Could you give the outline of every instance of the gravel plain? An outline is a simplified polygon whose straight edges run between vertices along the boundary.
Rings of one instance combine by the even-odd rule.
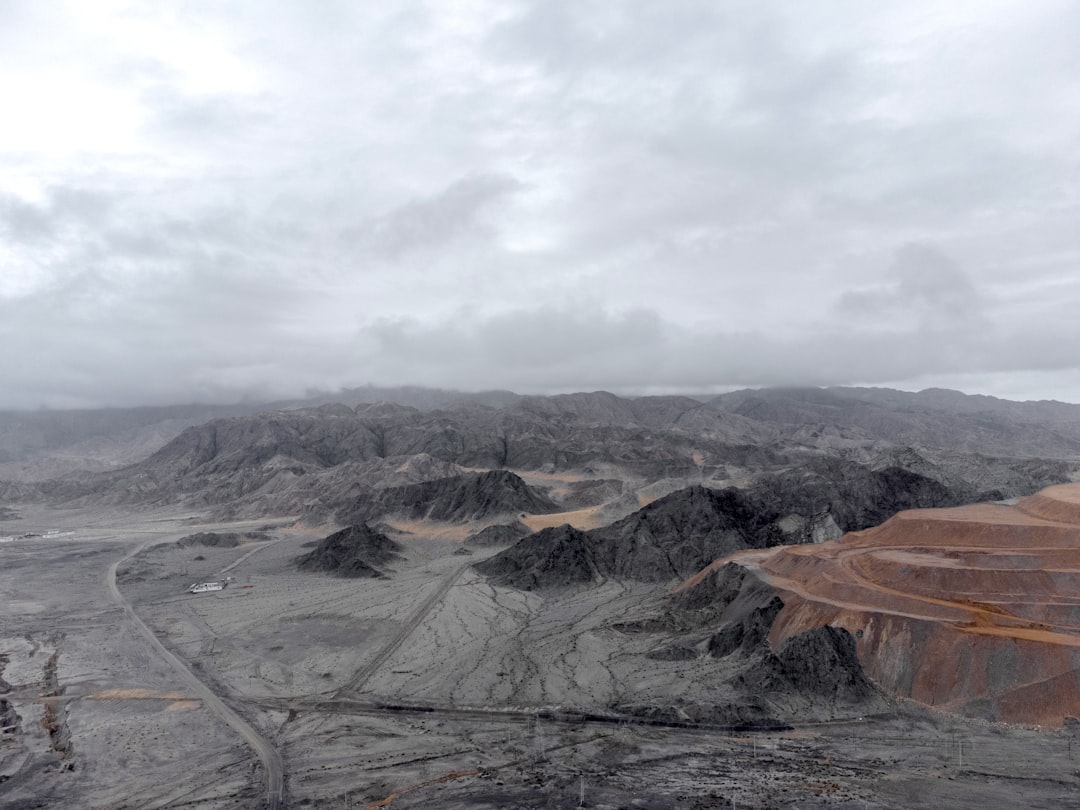
[[[199,515],[20,508],[18,519],[0,523],[0,535],[73,531],[62,537],[29,537],[0,545],[0,693],[10,707],[0,743],[0,808],[255,808],[267,806],[266,778],[254,751],[197,697],[133,628],[107,592],[108,567],[143,543],[149,547],[119,568],[119,588],[160,640],[279,750],[285,762],[286,807],[573,808],[610,808],[750,808],[1067,807],[1079,804],[1080,751],[1070,729],[1042,730],[952,718],[907,703],[877,717],[825,716],[809,705],[792,730],[753,733],[586,720],[618,703],[723,700],[726,672],[711,658],[679,663],[645,658],[654,641],[611,628],[666,588],[610,582],[589,588],[539,594],[492,587],[466,566],[496,550],[460,554],[460,542],[417,532],[399,537],[407,552],[386,579],[350,580],[297,572],[290,561],[327,532],[281,523],[208,524]],[[268,538],[233,547],[177,547],[175,540],[198,531],[260,529]],[[232,576],[226,590],[198,595],[185,592],[192,582]]]

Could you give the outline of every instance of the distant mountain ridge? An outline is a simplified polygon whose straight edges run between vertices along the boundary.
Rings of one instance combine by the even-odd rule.
[[[39,482],[0,481],[4,501],[44,499],[54,503],[173,504],[215,509],[220,515],[301,514],[324,519],[383,490],[458,475],[468,470],[509,470],[562,476],[565,508],[587,508],[600,502],[589,496],[633,499],[636,488],[656,482],[662,493],[694,482],[717,488],[748,485],[763,474],[781,474],[823,459],[839,459],[877,472],[894,466],[940,482],[951,491],[1011,497],[1065,480],[1080,468],[1080,407],[1053,403],[1016,403],[939,391],[909,394],[881,389],[773,389],[727,393],[706,403],[679,396],[624,398],[605,392],[523,397],[503,392],[475,396],[408,389],[402,398],[415,402],[454,402],[450,407],[428,410],[393,402],[333,403],[220,418],[189,426],[148,457],[117,470],[73,473]],[[373,389],[354,395],[357,399],[386,391]],[[104,422],[123,424],[113,413]]]
[[[761,444],[779,440],[803,440],[817,429],[858,441],[875,440],[996,455],[1057,458],[1080,457],[1080,405],[1052,401],[1020,402],[933,388],[916,393],[879,388],[794,388],[744,389],[704,400],[683,396],[620,397],[603,391],[549,396],[523,396],[505,390],[471,393],[412,387],[388,388],[368,386],[296,400],[228,405],[190,405],[62,411],[0,412],[0,479],[39,479],[82,468],[96,470],[129,464],[156,451],[187,428],[218,419],[249,416],[270,411],[296,412],[329,406],[374,415],[383,407],[411,409],[418,417],[440,411],[459,418],[468,413],[496,412],[504,423],[540,418],[566,425],[599,425],[708,431],[731,442]]]
[[[848,429],[868,438],[904,445],[916,445],[992,455],[1053,458],[1076,457],[1080,452],[1080,405],[1044,401],[1019,403],[980,395],[969,395],[942,389],[930,389],[917,393],[867,388],[776,388],[730,392],[710,400],[710,407],[776,426]]]

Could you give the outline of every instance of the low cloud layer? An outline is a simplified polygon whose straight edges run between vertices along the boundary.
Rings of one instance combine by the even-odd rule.
[[[1080,199],[1075,153],[1080,117],[1070,92],[1080,65],[1080,15],[1073,4],[723,4],[680,2],[656,6],[535,1],[510,4],[276,4],[272,15],[243,4],[162,4],[89,13],[78,4],[15,2],[0,8],[0,99],[12,123],[0,132],[0,407],[116,405],[290,395],[372,382],[522,390],[712,391],[741,386],[796,384],[944,385],[1008,396],[1080,400],[1077,311],[1080,294]]]

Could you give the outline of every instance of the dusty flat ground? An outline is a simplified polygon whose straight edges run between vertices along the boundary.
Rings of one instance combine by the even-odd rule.
[[[647,640],[623,635],[608,626],[658,589],[611,582],[592,589],[540,595],[493,588],[467,567],[493,550],[463,555],[453,539],[404,536],[405,555],[386,580],[347,580],[296,572],[290,561],[323,532],[270,526],[268,539],[231,548],[177,547],[171,541],[206,528],[192,515],[20,511],[21,519],[0,525],[0,535],[59,528],[76,534],[0,544],[0,651],[18,725],[0,740],[0,808],[264,807],[266,778],[252,749],[187,689],[174,671],[132,628],[105,585],[108,567],[145,542],[151,546],[119,568],[119,588],[158,637],[275,746],[285,760],[286,807],[577,808],[584,783],[586,806],[615,808],[724,807],[1060,807],[1073,805],[1080,786],[1080,747],[1066,730],[1043,731],[957,720],[911,708],[889,718],[842,718],[780,734],[753,734],[580,721],[560,711],[629,702],[722,699],[722,679],[709,659],[683,663],[645,660]],[[193,581],[233,576],[225,591],[194,596],[184,591]],[[262,524],[250,521],[229,527],[249,530]]]
[[[256,806],[259,776],[253,769],[254,756],[228,728],[213,717],[181,687],[170,668],[148,650],[144,641],[125,623],[122,609],[110,600],[104,577],[110,565],[135,545],[156,537],[176,536],[175,521],[124,520],[122,531],[110,527],[110,516],[41,511],[19,507],[23,520],[4,522],[3,531],[73,530],[76,534],[55,539],[33,538],[0,544],[0,651],[7,693],[0,696],[10,702],[19,718],[15,729],[0,737],[0,808],[60,807],[113,808],[163,805],[235,808]]]

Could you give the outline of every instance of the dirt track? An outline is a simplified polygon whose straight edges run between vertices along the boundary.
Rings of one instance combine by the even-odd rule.
[[[615,699],[704,699],[715,694],[715,660],[676,663],[648,660],[639,642],[607,628],[654,591],[616,583],[544,596],[494,588],[464,566],[453,541],[409,537],[407,557],[387,580],[359,581],[300,574],[291,563],[311,534],[279,531],[275,542],[229,549],[164,547],[137,554],[121,567],[117,560],[151,537],[174,539],[194,528],[166,522],[149,532],[144,525],[79,539],[5,546],[5,587],[12,588],[4,624],[18,634],[7,641],[11,659],[4,677],[13,684],[27,750],[48,744],[34,714],[41,660],[59,651],[57,717],[68,725],[77,759],[75,771],[56,771],[57,753],[32,750],[28,765],[11,758],[12,778],[0,786],[0,802],[45,800],[59,808],[186,805],[227,810],[263,806],[266,785],[234,731],[210,714],[212,703],[154,648],[102,585],[111,567],[122,575],[118,588],[143,623],[214,693],[238,697],[256,735],[272,743],[284,761],[290,807],[484,808],[575,808],[583,781],[588,805],[599,808],[860,807],[1065,806],[1077,789],[1069,735],[999,727],[916,714],[835,721],[780,734],[582,722],[559,705],[605,706]],[[183,592],[187,583],[230,567],[236,581],[223,592],[194,597]],[[366,669],[365,703],[326,699]],[[35,658],[24,633],[45,649]],[[412,708],[386,710],[392,702]]]
[[[225,704],[211,688],[196,676],[186,664],[164,646],[155,634],[136,614],[117,586],[117,570],[120,565],[143,551],[150,541],[130,551],[111,565],[106,573],[106,581],[112,600],[123,608],[126,619],[154,649],[156,653],[169,663],[184,682],[203,702],[205,706],[216,714],[234,730],[253,748],[266,770],[267,782],[267,806],[272,810],[282,807],[284,799],[284,766],[280,755],[274,746],[234,711]],[[252,555],[257,548],[236,561],[233,566]]]
[[[375,657],[356,673],[352,679],[335,693],[335,699],[362,690],[365,684],[372,676],[401,646],[420,625],[431,611],[446,595],[471,565],[471,561],[462,565],[444,577],[438,588],[414,610],[408,619]]]

